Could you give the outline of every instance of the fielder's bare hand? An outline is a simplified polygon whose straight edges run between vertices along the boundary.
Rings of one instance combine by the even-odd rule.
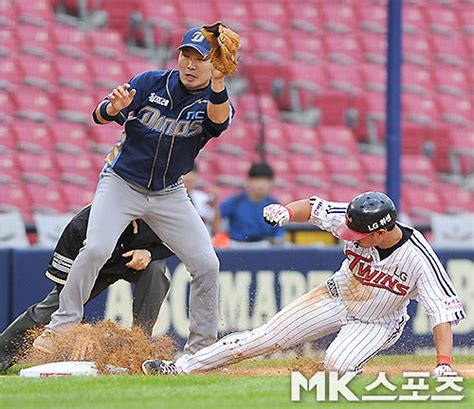
[[[132,250],[127,252],[122,255],[124,258],[128,257],[132,257],[132,260],[127,263],[126,266],[133,269],[138,271],[146,269],[152,259],[151,253],[147,250],[138,249],[136,250]]]
[[[131,84],[125,83],[122,85],[120,85],[112,90],[113,91],[107,95],[111,103],[107,107],[107,113],[112,116],[116,115],[123,109],[130,105],[137,91],[134,89],[129,90]]]

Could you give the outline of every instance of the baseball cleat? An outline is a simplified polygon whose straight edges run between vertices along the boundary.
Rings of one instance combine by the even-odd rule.
[[[54,338],[56,337],[56,332],[50,329],[46,329],[34,340],[33,345],[33,347],[43,352],[50,354],[54,352],[55,346],[55,342]]]
[[[145,375],[172,375],[170,376],[178,375],[178,370],[174,362],[162,360],[147,360],[142,363],[142,370]]]

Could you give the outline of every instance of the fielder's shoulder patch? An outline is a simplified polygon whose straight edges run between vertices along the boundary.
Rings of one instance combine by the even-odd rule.
[[[443,299],[443,305],[446,312],[458,312],[463,310],[463,306],[461,301],[460,300],[456,295],[455,297],[451,297]]]

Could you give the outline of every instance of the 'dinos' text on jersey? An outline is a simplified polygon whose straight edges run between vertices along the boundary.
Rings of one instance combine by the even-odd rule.
[[[402,272],[399,274],[389,275],[380,270],[372,269],[371,264],[373,261],[373,257],[364,257],[350,250],[346,250],[345,253],[349,260],[349,268],[354,275],[355,278],[360,281],[363,285],[375,287],[384,289],[396,295],[402,296],[406,295],[409,288],[410,287],[400,282],[402,281],[406,281],[407,277],[406,273]]]
[[[170,118],[163,114],[159,109],[150,106],[146,106],[140,110],[137,117],[139,122],[147,128],[164,134],[169,136],[184,137],[192,137],[201,134],[203,130],[202,124],[204,117],[204,111],[191,111],[187,112],[187,119],[179,119]]]

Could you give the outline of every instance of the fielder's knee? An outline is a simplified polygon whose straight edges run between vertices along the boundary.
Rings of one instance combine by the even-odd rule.
[[[193,270],[193,278],[197,278],[197,276],[201,276],[205,275],[207,279],[208,278],[215,278],[217,281],[220,265],[219,260],[214,252],[209,253],[204,253],[196,257],[196,258],[193,262],[194,266]]]

